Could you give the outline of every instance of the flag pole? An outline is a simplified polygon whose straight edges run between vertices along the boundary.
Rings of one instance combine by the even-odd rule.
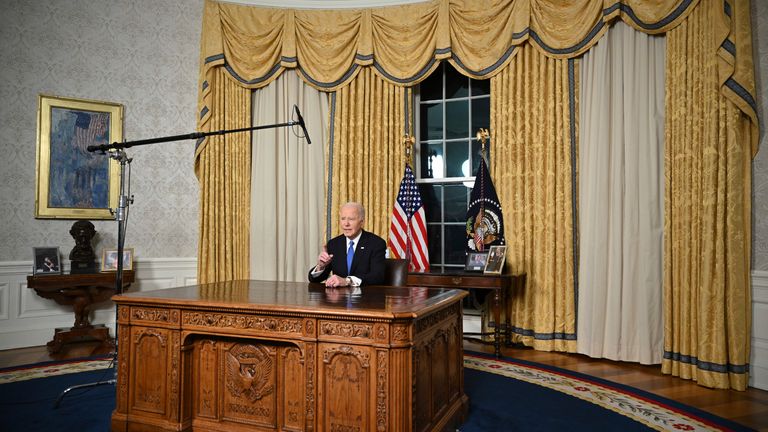
[[[412,170],[413,146],[415,142],[415,138],[409,134],[406,133],[403,137],[403,143],[405,147],[405,161],[406,167],[411,166]],[[411,227],[410,220],[406,221],[407,228],[406,231],[406,255],[405,257],[408,263],[408,267],[411,268]],[[413,196],[408,194],[408,199],[406,213],[411,212],[413,205]]]
[[[484,177],[483,173],[479,170],[478,174],[480,178],[480,208],[477,216],[481,222],[484,215],[485,198],[484,194],[485,192]],[[483,128],[479,128],[476,136],[481,144],[481,150],[480,155],[483,160],[485,160],[486,147],[486,143],[489,133],[487,129]],[[484,251],[484,239],[480,238],[477,246],[479,251]],[[485,164],[481,163],[480,166],[481,171]]]

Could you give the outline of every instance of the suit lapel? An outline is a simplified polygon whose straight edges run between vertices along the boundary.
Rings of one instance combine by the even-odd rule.
[[[355,251],[351,265],[350,270],[350,274],[356,270],[358,264],[361,259],[362,254],[367,253],[366,248],[367,243],[366,241],[366,233],[367,232],[363,231],[359,240],[359,242],[355,249]]]

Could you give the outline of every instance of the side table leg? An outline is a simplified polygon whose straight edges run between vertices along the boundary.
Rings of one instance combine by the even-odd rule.
[[[495,355],[497,358],[501,357],[500,353],[501,335],[500,329],[501,325],[500,318],[500,296],[498,288],[497,290],[494,290],[493,304],[494,322],[494,345]]]

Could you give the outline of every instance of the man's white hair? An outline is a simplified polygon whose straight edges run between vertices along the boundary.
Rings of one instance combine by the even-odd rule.
[[[361,219],[361,220],[365,220],[365,210],[363,206],[363,205],[358,202],[347,202],[341,206],[341,210],[342,209],[346,207],[352,207],[356,208],[357,211]]]

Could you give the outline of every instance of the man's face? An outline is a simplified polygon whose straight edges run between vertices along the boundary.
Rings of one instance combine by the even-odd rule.
[[[356,207],[352,206],[345,206],[341,208],[340,215],[340,224],[343,234],[348,238],[354,238],[359,234],[363,227],[364,221],[361,217]]]

